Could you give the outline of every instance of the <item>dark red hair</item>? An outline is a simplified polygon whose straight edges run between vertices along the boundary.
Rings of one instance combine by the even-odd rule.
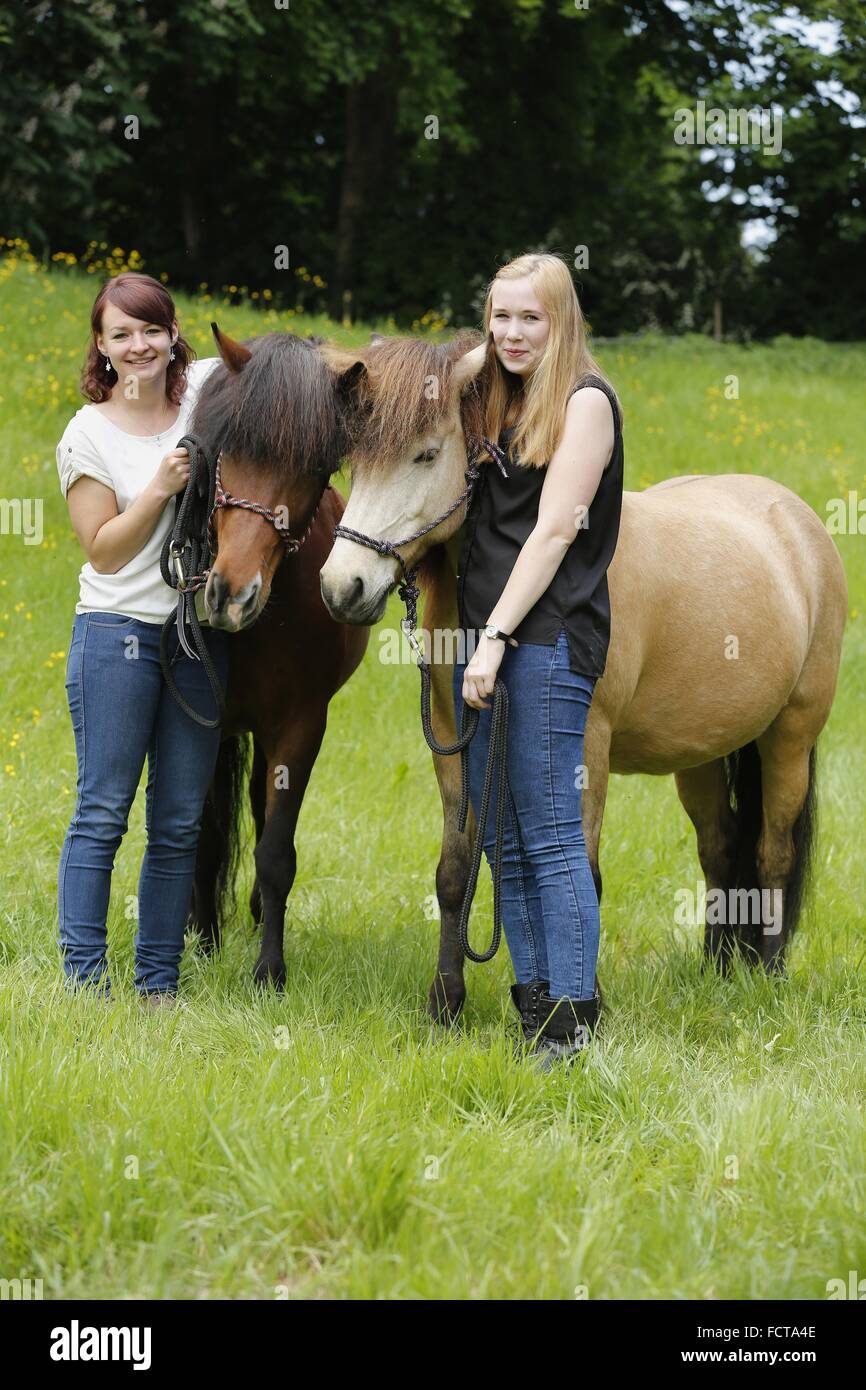
[[[91,402],[100,403],[108,399],[119,378],[113,367],[106,368],[104,357],[97,348],[97,335],[102,332],[102,317],[106,303],[110,302],[134,318],[164,327],[170,334],[172,322],[176,317],[173,300],[164,286],[151,276],[136,272],[124,272],[104,282],[95,300],[91,312],[92,337],[80,381],[80,390]],[[179,334],[173,348],[175,358],[169,364],[166,374],[166,397],[173,404],[180,404],[186,388],[186,368],[195,358],[194,348]]]

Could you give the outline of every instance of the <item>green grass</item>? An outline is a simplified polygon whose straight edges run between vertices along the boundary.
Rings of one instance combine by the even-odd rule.
[[[42,1277],[46,1298],[348,1297],[571,1298],[584,1285],[590,1298],[825,1298],[827,1279],[866,1272],[866,1178],[864,1020],[864,617],[866,537],[837,537],[850,582],[851,612],[837,701],[820,746],[820,841],[815,889],[782,982],[739,971],[726,981],[700,972],[700,928],[674,925],[674,890],[699,883],[695,841],[670,779],[613,778],[604,832],[601,974],[608,1002],[604,1033],[577,1067],[544,1078],[511,1057],[506,948],[491,966],[469,966],[466,1016],[451,1034],[431,1031],[422,1007],[435,963],[436,921],[428,920],[441,823],[438,794],[419,722],[416,668],[380,664],[376,633],[362,668],[332,704],[327,737],[300,817],[298,875],[286,920],[287,991],[260,995],[250,983],[256,943],[245,917],[230,925],[218,960],[185,953],[181,1009],[143,1016],[132,993],[132,899],[143,846],[143,785],[117,862],[108,934],[115,1003],[65,995],[56,940],[55,871],[74,796],[75,763],[63,671],[82,559],[57,482],[53,448],[73,410],[95,276],[39,269],[23,256],[0,261],[0,496],[43,496],[46,534],[41,548],[4,535],[0,607],[3,881],[0,902],[0,1192],[0,1278]],[[785,340],[762,348],[733,347],[696,338],[600,343],[599,356],[623,397],[627,485],[635,489],[679,472],[744,470],[771,474],[795,489],[824,516],[828,498],[866,489],[862,454],[865,347]],[[211,316],[238,338],[274,327],[332,331],[334,326],[179,296],[182,327],[205,356]],[[473,917],[475,941],[486,939],[492,895],[485,869]],[[724,399],[725,376],[739,376],[740,401]],[[382,627],[395,627],[400,611],[392,601]]]

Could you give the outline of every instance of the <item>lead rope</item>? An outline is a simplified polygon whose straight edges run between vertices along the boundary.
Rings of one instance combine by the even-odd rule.
[[[475,963],[483,963],[495,957],[501,942],[501,882],[505,808],[508,711],[508,691],[498,676],[494,685],[489,746],[470,873],[458,923],[458,936],[464,956]],[[398,586],[398,593],[406,608],[406,615],[401,621],[401,628],[415,653],[421,677],[421,723],[427,745],[436,755],[449,756],[459,753],[461,762],[461,795],[458,829],[461,834],[465,832],[469,803],[468,746],[477,731],[481,711],[463,702],[460,737],[452,745],[439,745],[432,728],[430,664],[416,635],[419,588],[415,582],[419,567],[418,563],[408,571],[399,550],[434,529],[470,497],[480,473],[476,462],[482,445],[506,477],[504,451],[483,436],[479,441],[471,441],[468,450],[468,465],[464,475],[467,486],[453,504],[431,523],[397,542],[380,541],[339,524],[333,533],[398,560],[403,577]],[[468,925],[478,877],[492,789],[494,768],[498,764],[497,799],[493,872],[493,927],[490,947],[483,953],[475,953],[468,940]]]
[[[501,884],[506,784],[506,762],[508,715],[508,691],[503,681],[497,676],[494,688],[489,745],[470,873],[458,923],[458,936],[464,956],[473,962],[483,963],[496,956],[501,940]],[[457,829],[461,834],[465,832],[469,803],[468,746],[477,731],[481,712],[464,701],[459,739],[452,745],[438,745],[433,731],[430,703],[431,676],[429,661],[420,653],[417,658],[421,679],[421,720],[426,742],[434,753],[447,757],[459,752],[461,765],[461,798]],[[486,952],[478,953],[471,947],[468,936],[468,925],[479,872],[493,780],[494,766],[498,768],[493,873],[493,925],[491,943]]]
[[[174,525],[162,548],[159,564],[164,581],[178,592],[176,611],[168,613],[160,637],[160,659],[163,676],[170,692],[182,710],[199,725],[208,728],[220,727],[225,718],[225,699],[222,687],[203,636],[195,606],[194,594],[207,583],[210,554],[209,524],[214,504],[217,464],[200,439],[192,435],[184,435],[175,447],[188,449],[190,464],[189,479],[176,510]],[[189,658],[201,660],[216,703],[217,717],[211,720],[197,712],[180,691],[172,672],[168,652],[169,631],[176,622],[179,642]],[[190,645],[186,632],[187,622],[191,630],[195,651]]]

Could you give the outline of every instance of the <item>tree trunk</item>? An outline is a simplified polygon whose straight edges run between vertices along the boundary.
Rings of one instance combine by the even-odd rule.
[[[352,319],[358,314],[358,271],[363,262],[365,213],[372,207],[375,190],[386,174],[385,152],[395,129],[397,85],[390,72],[378,70],[359,82],[347,86],[345,108],[345,149],[336,232],[333,268],[329,281],[328,305],[331,317],[342,321],[345,306],[349,306]]]

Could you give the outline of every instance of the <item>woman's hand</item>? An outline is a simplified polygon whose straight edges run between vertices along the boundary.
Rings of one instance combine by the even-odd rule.
[[[168,452],[162,459],[152,482],[153,489],[167,500],[171,497],[184,490],[188,481],[190,469],[188,449],[184,448],[177,448]]]
[[[482,632],[474,654],[465,669],[462,690],[462,696],[465,702],[475,709],[491,709],[484,697],[492,695],[497,675],[505,650],[505,644],[503,640],[489,638]]]

